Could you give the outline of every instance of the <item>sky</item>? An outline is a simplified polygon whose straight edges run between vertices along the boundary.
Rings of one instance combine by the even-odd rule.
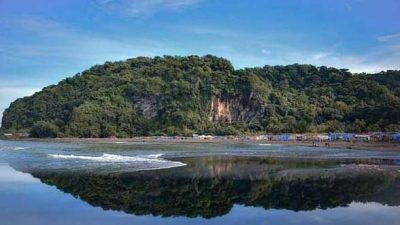
[[[91,67],[96,64],[141,56],[174,55],[200,55],[211,54],[229,59],[236,68],[270,65],[284,65],[296,63],[330,66],[349,69],[353,72],[375,72],[391,69],[400,69],[400,0],[394,0],[232,0],[0,0],[0,113],[16,98],[30,95],[48,85],[57,83],[61,80]]]

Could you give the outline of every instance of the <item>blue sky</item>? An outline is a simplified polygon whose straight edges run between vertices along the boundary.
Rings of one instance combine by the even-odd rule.
[[[73,75],[96,64],[139,56],[212,54],[230,59],[236,68],[268,65],[303,63],[348,68],[354,72],[373,72],[390,69],[400,69],[400,1],[396,0],[255,0],[248,1],[238,0],[59,0],[0,0],[0,113],[17,97],[29,95],[47,85],[56,83],[63,78]]]

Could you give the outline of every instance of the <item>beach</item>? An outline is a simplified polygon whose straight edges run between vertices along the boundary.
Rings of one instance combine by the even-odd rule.
[[[18,140],[52,142],[73,143],[77,143],[118,144],[124,145],[127,144],[148,143],[157,144],[157,143],[164,144],[188,144],[192,143],[219,144],[248,144],[271,145],[308,146],[306,147],[325,148],[352,149],[357,150],[389,151],[400,152],[400,142],[388,142],[356,141],[277,141],[257,140],[245,137],[237,137],[206,139],[199,139],[188,137],[149,137],[118,138],[28,138],[14,139]]]

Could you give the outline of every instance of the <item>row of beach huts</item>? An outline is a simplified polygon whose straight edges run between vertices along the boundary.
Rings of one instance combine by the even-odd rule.
[[[245,140],[255,140],[278,141],[346,141],[353,142],[351,141],[364,142],[400,142],[400,132],[389,133],[383,132],[373,132],[369,133],[362,134],[348,133],[337,133],[315,134],[291,134],[287,133],[283,134],[266,134],[258,135],[236,136],[224,136],[202,135],[193,135],[193,139],[208,140],[228,139]]]

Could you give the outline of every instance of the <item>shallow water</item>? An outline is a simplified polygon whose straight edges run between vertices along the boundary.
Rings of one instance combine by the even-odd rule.
[[[277,145],[250,145],[114,143],[108,144],[78,144],[8,141],[0,141],[0,212],[1,224],[145,224],[364,224],[400,224],[400,154],[392,152],[313,148]]]

